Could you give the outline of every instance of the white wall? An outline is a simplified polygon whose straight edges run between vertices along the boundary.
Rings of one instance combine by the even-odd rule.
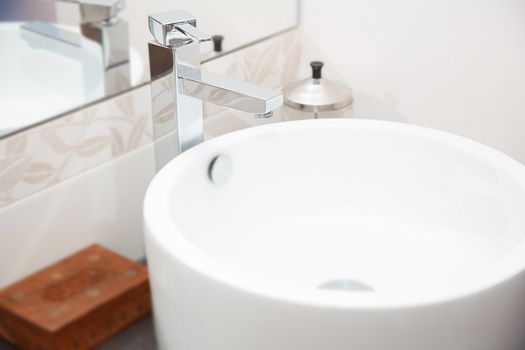
[[[307,47],[306,59],[324,58],[330,61],[326,72],[333,77],[342,78],[354,88],[356,94],[355,117],[377,118],[409,122],[446,130],[484,142],[525,163],[525,1],[521,0],[333,0],[303,0],[303,42]]]
[[[97,243],[132,259],[144,258],[142,219],[142,201],[148,185],[155,174],[154,153],[153,144],[149,144],[135,151],[76,176],[6,207],[0,210],[0,289],[31,273],[89,245]]]

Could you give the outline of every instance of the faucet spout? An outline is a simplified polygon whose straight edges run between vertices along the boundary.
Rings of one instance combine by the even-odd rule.
[[[238,80],[218,75],[181,64],[178,68],[178,74],[182,82],[184,93],[190,96],[219,105],[250,113],[263,115],[269,113],[282,106],[283,102],[283,97],[281,93],[273,89],[263,87]]]

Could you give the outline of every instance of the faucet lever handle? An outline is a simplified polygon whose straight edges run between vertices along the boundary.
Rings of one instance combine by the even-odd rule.
[[[195,41],[200,42],[211,40],[210,36],[202,32],[196,28],[196,20],[194,16],[182,10],[176,10],[174,11],[164,12],[148,16],[149,30],[157,42],[165,46],[178,47]]]
[[[201,31],[194,26],[190,24],[186,23],[187,24],[177,25],[177,29],[183,33],[191,37],[200,43],[201,42],[211,41],[211,36]]]

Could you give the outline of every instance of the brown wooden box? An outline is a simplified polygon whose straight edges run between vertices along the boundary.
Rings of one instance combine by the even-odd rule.
[[[21,349],[42,350],[89,349],[99,344],[123,328],[150,312],[151,306],[147,268],[98,245],[93,245],[0,291],[0,336]]]

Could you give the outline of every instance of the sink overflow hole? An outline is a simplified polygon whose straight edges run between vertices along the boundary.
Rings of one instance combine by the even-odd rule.
[[[233,167],[232,161],[230,157],[223,155],[218,155],[212,159],[208,167],[208,176],[212,183],[216,185],[224,185],[230,178],[232,173]]]
[[[334,280],[329,280],[322,283],[318,285],[317,289],[344,291],[371,292],[375,291],[371,286],[365,283],[358,280],[352,279],[332,279]]]

